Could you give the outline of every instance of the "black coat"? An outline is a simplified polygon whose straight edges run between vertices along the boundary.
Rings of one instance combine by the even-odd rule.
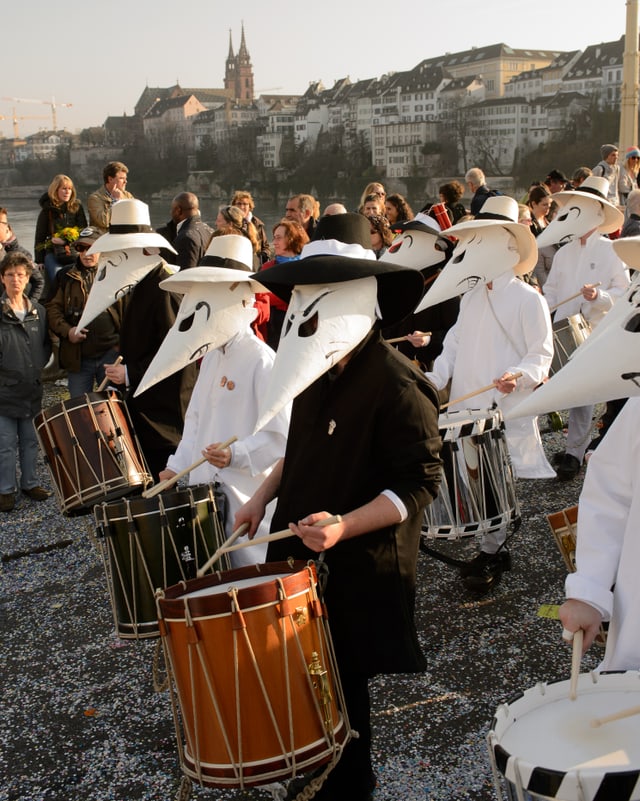
[[[88,225],[84,209],[81,204],[75,212],[69,211],[65,202],[59,208],[53,205],[47,193],[43,193],[40,199],[41,210],[37,219],[34,248],[35,257],[38,262],[42,263],[47,250],[46,248],[47,240],[54,236],[57,230],[66,227],[76,227],[82,230]],[[54,246],[52,248],[59,264],[66,265],[74,263],[77,255],[73,247],[69,247],[66,253],[64,246]]]
[[[191,364],[154,385],[135,399],[133,394],[176,318],[181,298],[174,294],[163,290],[159,285],[169,274],[164,265],[160,264],[144,277],[134,288],[123,316],[120,332],[120,348],[129,378],[129,390],[127,396],[127,405],[144,454],[154,476],[166,466],[166,460],[175,450],[182,436],[185,414],[197,376],[196,364]]]
[[[369,675],[381,672],[413,672],[426,668],[414,625],[415,574],[423,510],[438,492],[440,472],[437,392],[422,374],[373,333],[337,379],[325,374],[295,399],[277,504],[271,530],[280,530],[310,514],[323,511],[341,515],[375,499],[385,488],[394,492],[408,509],[408,520],[343,542],[326,551],[325,560],[329,570],[326,599],[338,661],[352,672]],[[268,561],[318,558],[297,537],[271,542],[268,552]]]
[[[177,256],[170,256],[169,261],[177,264],[183,269],[197,266],[204,256],[213,235],[213,231],[201,218],[199,214],[186,219],[179,228],[172,243],[177,252]]]

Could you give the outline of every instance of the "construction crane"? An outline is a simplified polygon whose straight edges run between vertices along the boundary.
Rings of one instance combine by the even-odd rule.
[[[4,97],[3,100],[14,102],[19,102],[37,104],[44,104],[50,106],[52,117],[52,129],[54,132],[58,130],[57,123],[57,116],[56,109],[58,106],[63,107],[71,107],[72,103],[56,103],[55,99],[53,96],[50,101],[45,100],[10,97]]]
[[[11,119],[12,119],[14,139],[20,139],[18,122],[19,120],[36,119],[48,119],[47,115],[22,115],[20,116],[16,115],[16,111],[14,107]],[[0,116],[0,120],[10,119],[4,116]]]

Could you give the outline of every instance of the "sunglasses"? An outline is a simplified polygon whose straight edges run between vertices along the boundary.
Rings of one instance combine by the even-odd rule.
[[[92,245],[91,245],[84,243],[76,243],[75,248],[75,249],[78,253],[82,253],[88,251]]]

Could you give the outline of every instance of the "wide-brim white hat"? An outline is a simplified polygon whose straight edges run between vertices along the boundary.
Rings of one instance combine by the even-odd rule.
[[[640,270],[640,236],[626,237],[613,240],[612,245],[614,250],[620,259],[630,268],[634,270]]]
[[[483,229],[487,227],[499,225],[509,230],[516,239],[520,259],[519,263],[512,268],[515,275],[523,275],[531,271],[537,262],[538,254],[535,238],[528,227],[518,222],[518,203],[512,198],[505,195],[498,195],[487,198],[478,214],[471,220],[460,222],[446,230],[446,237],[459,237],[460,233]]]
[[[153,230],[150,223],[149,206],[143,202],[135,199],[125,199],[117,202],[113,205],[108,233],[104,234],[95,241],[88,253],[102,253],[133,248],[162,248],[174,253],[178,253],[164,237]]]
[[[619,229],[624,221],[624,215],[618,208],[607,199],[609,188],[609,182],[606,178],[592,175],[586,178],[580,186],[571,190],[563,190],[552,195],[553,199],[562,207],[576,199],[583,201],[588,198],[601,204],[604,214],[604,222],[596,229],[602,233],[611,233]]]
[[[168,291],[183,294],[196,289],[198,285],[207,285],[221,283],[244,283],[249,284],[251,290],[254,294],[268,291],[265,287],[253,278],[250,273],[237,270],[232,268],[199,266],[172,275],[161,282],[159,286]]]

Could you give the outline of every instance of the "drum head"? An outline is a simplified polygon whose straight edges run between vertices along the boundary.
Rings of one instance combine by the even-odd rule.
[[[526,691],[520,698],[497,709],[489,739],[498,770],[508,781],[534,795],[566,801],[592,801],[597,798],[636,801],[640,798],[640,714],[596,727],[591,725],[592,720],[640,705],[640,672],[605,674],[582,674],[579,679],[577,700],[569,701],[569,681],[564,681],[549,685],[540,684]]]

